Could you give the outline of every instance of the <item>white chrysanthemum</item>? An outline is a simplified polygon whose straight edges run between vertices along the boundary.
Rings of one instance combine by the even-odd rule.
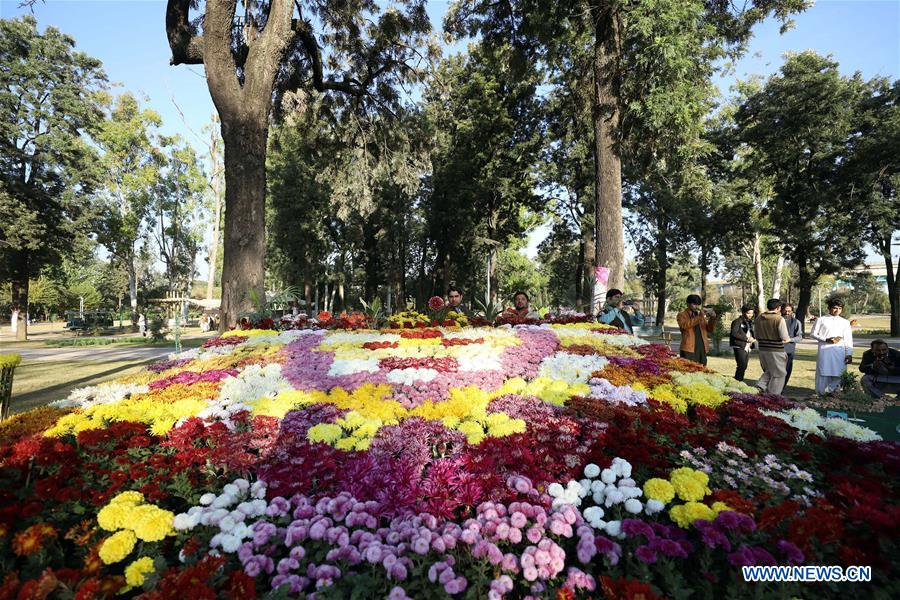
[[[228,553],[232,553],[236,552],[242,543],[241,539],[231,534],[223,534],[220,539],[220,544],[223,552]]]
[[[883,438],[872,430],[839,418],[829,418],[824,420],[824,429],[831,435],[847,438],[862,442],[873,441],[879,441]]]
[[[460,347],[466,349],[458,353],[455,357],[457,361],[459,371],[488,371],[486,370],[499,371],[503,369],[501,359],[503,348],[484,345],[475,347],[470,346]]]
[[[63,408],[71,407],[82,408],[118,402],[132,395],[149,392],[149,387],[145,385],[113,383],[106,383],[98,385],[74,389],[66,399],[52,402],[51,406]]]
[[[648,515],[652,515],[660,512],[665,509],[665,504],[659,500],[653,499],[648,499],[645,506],[645,511]]]
[[[386,379],[391,383],[396,384],[413,385],[419,382],[428,382],[434,379],[438,375],[438,371],[434,369],[424,368],[407,368],[403,369],[396,369],[389,372]]]
[[[605,526],[605,530],[607,534],[611,537],[617,537],[621,535],[621,520],[615,520],[613,521],[608,521]]]
[[[273,363],[264,366],[258,365],[250,365],[240,372],[237,377],[228,377],[223,380],[222,385],[218,399],[231,404],[239,403],[246,404],[264,397],[275,397],[279,392],[292,389],[291,384],[282,376],[281,364]]]
[[[586,508],[583,512],[583,516],[585,520],[589,522],[593,526],[603,518],[605,513],[601,507],[597,506],[593,506]]]
[[[601,471],[600,475],[601,481],[607,484],[611,484],[614,483],[617,477],[615,471],[609,468],[606,468]]]
[[[689,387],[698,384],[704,384],[714,388],[720,392],[755,393],[755,389],[747,384],[717,373],[708,373],[694,372],[688,373],[681,372],[677,373],[673,373],[673,381],[677,384]]]
[[[176,515],[173,522],[173,527],[177,530],[187,530],[192,529],[195,525],[194,520],[191,515],[185,513],[181,513]]]
[[[561,380],[570,384],[579,383],[587,383],[594,371],[599,371],[608,364],[608,359],[595,355],[589,355],[585,356],[563,352],[558,352],[553,355],[543,359],[540,366],[539,376],[546,377],[556,380]]]
[[[585,476],[590,479],[594,479],[598,477],[601,471],[600,467],[594,463],[590,463],[584,467],[584,473]]]
[[[329,376],[336,377],[365,372],[374,373],[379,370],[379,361],[374,357],[369,359],[351,359],[347,360],[339,359],[333,361],[328,373]]]

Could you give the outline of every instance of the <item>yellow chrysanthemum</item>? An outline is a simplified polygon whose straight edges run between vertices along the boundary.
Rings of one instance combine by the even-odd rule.
[[[643,490],[645,498],[657,500],[666,504],[672,501],[675,495],[675,489],[669,481],[659,478],[653,478],[644,483]]]
[[[125,527],[128,522],[128,513],[132,507],[129,505],[123,505],[111,503],[100,510],[97,515],[98,524],[102,529],[112,532]]]
[[[143,585],[146,575],[154,572],[153,560],[149,557],[141,557],[128,565],[125,569],[124,573],[126,582],[129,586],[136,587]]]
[[[669,514],[671,519],[680,527],[685,529],[691,526],[697,520],[703,520],[710,521],[714,519],[717,513],[711,507],[699,502],[687,502],[686,504],[675,506],[670,509]]]
[[[708,477],[705,473],[687,467],[683,467],[675,470],[670,473],[670,480],[678,497],[683,500],[688,502],[701,500],[711,491],[708,487]]]
[[[110,501],[110,504],[125,505],[135,505],[143,503],[145,501],[145,497],[141,492],[129,490],[130,491],[121,492]]]
[[[263,335],[277,335],[278,332],[266,329],[251,329],[247,330],[231,330],[223,333],[220,337],[225,338],[237,336],[246,337],[250,338]]]
[[[343,430],[339,425],[328,423],[320,423],[310,428],[307,433],[307,439],[311,442],[323,442],[329,444],[333,444],[339,440],[343,434]]]
[[[170,511],[162,509],[153,505],[143,505],[134,508],[132,512],[133,523],[130,526],[139,540],[151,542],[160,541],[173,532],[174,514]]]
[[[99,550],[99,555],[104,564],[112,564],[120,561],[129,555],[134,548],[137,538],[133,531],[126,529],[115,533],[104,541]]]

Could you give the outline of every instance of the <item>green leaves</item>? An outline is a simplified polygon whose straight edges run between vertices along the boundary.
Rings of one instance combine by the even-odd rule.
[[[98,177],[94,150],[86,137],[96,130],[102,118],[98,94],[106,82],[99,61],[75,50],[75,41],[51,26],[41,33],[33,16],[21,18],[0,20],[0,111],[6,116],[0,124],[0,174],[3,184],[0,194],[0,279],[23,281],[35,276],[45,266],[57,264],[76,237],[85,235],[88,196]]]

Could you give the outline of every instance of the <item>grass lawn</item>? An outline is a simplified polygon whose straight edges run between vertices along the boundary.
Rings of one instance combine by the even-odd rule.
[[[157,347],[172,346],[174,351],[174,340],[168,339],[155,342],[148,338],[140,336],[133,337],[89,337],[47,340],[42,343],[46,346],[57,347],[107,346]],[[182,338],[181,343],[183,348],[196,348],[201,346],[210,336]]]
[[[792,374],[785,392],[786,396],[794,398],[804,398],[813,394],[815,389],[816,350],[800,348],[795,355]],[[726,376],[733,377],[735,372],[735,359],[729,348],[729,353],[718,356],[708,356],[708,367]],[[757,352],[753,352],[751,355],[744,382],[753,386],[762,373]]]
[[[23,412],[66,397],[72,389],[92,385],[115,378],[135,373],[155,359],[112,362],[104,361],[87,361],[83,360],[37,361],[22,364],[15,371],[10,409],[11,414]]]

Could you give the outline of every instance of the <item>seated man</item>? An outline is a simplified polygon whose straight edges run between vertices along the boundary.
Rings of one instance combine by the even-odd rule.
[[[634,327],[639,327],[643,325],[645,321],[644,315],[640,311],[640,303],[637,301],[623,302],[622,297],[622,292],[614,287],[607,292],[605,306],[597,316],[597,320],[602,323],[614,326],[633,334],[634,332]]]
[[[540,315],[536,312],[531,310],[529,305],[530,301],[528,295],[522,291],[518,291],[514,294],[513,299],[514,307],[507,308],[504,314],[508,316],[513,316],[524,319],[540,319]]]
[[[890,348],[885,341],[878,339],[871,342],[870,350],[864,351],[859,369],[864,374],[861,380],[861,384],[868,394],[875,398],[881,398],[887,392],[900,393],[900,351]]]

